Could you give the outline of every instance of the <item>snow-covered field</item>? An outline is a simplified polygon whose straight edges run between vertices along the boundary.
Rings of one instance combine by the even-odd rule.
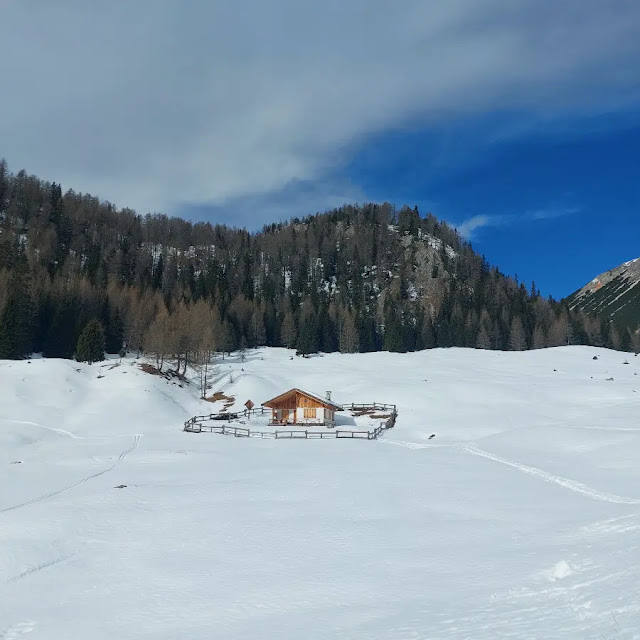
[[[528,638],[535,639],[640,639],[640,357],[593,348],[569,347],[524,353],[504,353],[454,349],[408,354],[329,355],[302,360],[282,349],[249,351],[247,361],[220,362],[215,389],[233,396],[239,409],[248,398],[258,404],[296,385],[320,394],[330,389],[336,402],[381,402],[398,404],[398,424],[376,441],[326,440],[263,440],[181,432],[185,419],[223,408],[198,400],[195,385],[183,387],[141,371],[134,360],[90,366],[59,360],[0,362],[0,640],[251,639],[386,639],[400,640]]]

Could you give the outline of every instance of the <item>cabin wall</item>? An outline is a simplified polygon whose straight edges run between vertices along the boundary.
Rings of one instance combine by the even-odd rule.
[[[320,425],[324,424],[324,417],[323,408],[321,407],[304,406],[304,407],[297,407],[296,420],[297,423],[306,425],[311,424],[316,425]],[[315,417],[311,417],[307,414],[315,410]],[[307,413],[305,417],[305,409]]]
[[[335,424],[335,412],[331,409],[326,408],[316,400],[299,393],[293,393],[276,402],[270,403],[272,410],[272,421],[279,423],[283,421],[283,412],[288,412],[287,424],[312,425]]]

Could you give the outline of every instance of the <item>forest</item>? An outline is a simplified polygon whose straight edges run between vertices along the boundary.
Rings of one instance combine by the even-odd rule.
[[[79,338],[89,323],[100,323],[107,353],[144,352],[154,357],[159,369],[169,360],[177,370],[235,350],[267,345],[294,348],[302,355],[318,352],[408,351],[453,346],[508,350],[522,350],[569,344],[587,344],[640,351],[639,336],[540,295],[535,286],[501,273],[445,223],[412,207],[397,208],[389,204],[346,205],[331,211],[266,225],[258,232],[155,214],[143,215],[22,172],[12,173],[3,159],[0,163],[0,358],[20,359],[37,352],[47,357],[73,358]]]

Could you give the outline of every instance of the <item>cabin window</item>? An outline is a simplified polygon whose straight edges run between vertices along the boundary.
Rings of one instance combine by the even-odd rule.
[[[304,418],[316,418],[316,408],[304,408]]]

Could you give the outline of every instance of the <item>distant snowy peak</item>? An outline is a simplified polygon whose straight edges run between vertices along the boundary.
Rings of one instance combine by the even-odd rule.
[[[589,283],[573,294],[567,299],[571,308],[580,308],[586,312],[595,314],[612,320],[622,326],[626,326],[636,329],[640,326],[640,265],[640,257],[626,262],[615,268],[605,272],[592,279]]]
[[[617,267],[601,274],[595,278],[580,291],[588,291],[597,290],[613,281],[617,278],[621,278],[628,281],[632,285],[640,279],[640,257],[632,260],[628,261]]]

